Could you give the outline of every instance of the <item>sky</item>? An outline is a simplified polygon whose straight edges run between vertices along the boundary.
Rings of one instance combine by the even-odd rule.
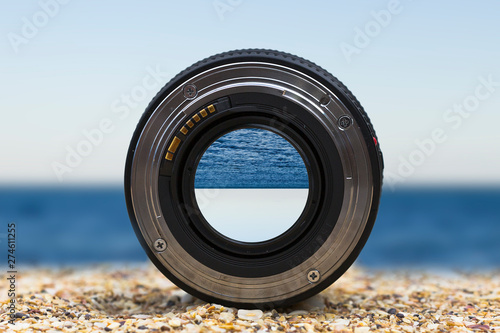
[[[241,0],[189,1],[137,1],[27,0],[23,1],[3,1],[0,16],[0,152],[0,184],[121,184],[126,154],[133,131],[144,109],[160,88],[179,72],[193,63],[213,54],[240,48],[268,48],[292,53],[313,61],[340,79],[357,97],[368,113],[377,132],[385,160],[385,186],[432,184],[500,185],[500,20],[500,1],[469,2],[416,0],[366,1],[257,1]],[[85,156],[73,156],[78,149],[85,152]]]

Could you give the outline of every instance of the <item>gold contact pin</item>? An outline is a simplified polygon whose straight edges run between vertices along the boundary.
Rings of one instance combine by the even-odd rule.
[[[171,161],[173,158],[173,154],[169,152],[168,151],[165,157],[165,159]]]
[[[186,123],[191,129],[194,125],[194,123],[190,120],[189,119]]]
[[[207,107],[210,113],[216,112],[215,111],[215,107],[212,105],[210,105]]]
[[[202,109],[200,112],[200,114],[203,116],[201,117],[206,117],[207,115],[207,113],[205,109]]]
[[[181,133],[185,135],[188,133],[188,130],[184,125],[180,130]]]
[[[176,135],[173,140],[168,149],[170,152],[175,153],[176,150],[181,141]]]
[[[199,122],[201,119],[196,113],[192,118],[197,122]]]

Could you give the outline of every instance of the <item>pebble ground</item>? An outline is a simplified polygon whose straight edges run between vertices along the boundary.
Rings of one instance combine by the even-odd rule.
[[[203,302],[179,290],[153,267],[148,264],[128,267],[110,266],[82,267],[67,269],[30,268],[19,273],[16,286],[17,300],[14,326],[10,322],[7,275],[2,275],[0,281],[0,332],[167,332],[172,331],[199,332],[371,332],[500,332],[500,272],[478,273],[424,273],[416,271],[375,271],[353,267],[337,282],[320,294],[288,308],[265,311],[246,309],[238,309]]]

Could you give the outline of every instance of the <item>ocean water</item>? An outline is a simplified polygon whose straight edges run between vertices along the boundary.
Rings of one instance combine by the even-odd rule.
[[[358,260],[360,264],[372,267],[428,267],[468,269],[473,268],[500,268],[500,189],[470,188],[407,188],[394,191],[387,190],[383,192],[378,218],[372,233]],[[17,229],[17,261],[21,264],[71,264],[110,261],[145,261],[146,257],[136,238],[128,217],[122,188],[31,188],[11,187],[0,189],[0,247],[7,254],[7,223],[15,222]]]
[[[205,152],[198,165],[195,178],[195,188],[309,188],[307,171],[303,159],[295,148],[284,138],[270,131],[253,128],[247,128],[231,132],[219,138]]]

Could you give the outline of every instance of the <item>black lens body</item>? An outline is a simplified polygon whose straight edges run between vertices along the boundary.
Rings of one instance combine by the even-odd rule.
[[[130,218],[136,234],[149,257],[162,273],[184,290],[204,300],[241,307],[256,307],[267,308],[281,306],[312,296],[338,279],[355,260],[365,243],[374,224],[381,191],[383,160],[375,133],[365,112],[347,88],[323,69],[301,58],[275,51],[263,50],[242,50],[220,54],[203,60],[180,73],[160,91],[147,108],[138,125],[131,142],[125,170],[125,191]],[[225,134],[242,128],[257,128],[271,131],[288,140],[299,153],[307,169],[309,182],[309,192],[304,210],[294,225],[280,236],[265,241],[248,243],[226,237],[213,228],[206,220],[198,207],[194,190],[196,167],[204,153],[212,143]]]

